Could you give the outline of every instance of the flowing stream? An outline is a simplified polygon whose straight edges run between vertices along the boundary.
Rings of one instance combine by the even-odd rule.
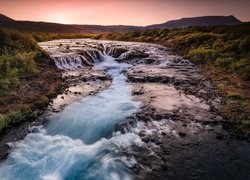
[[[154,44],[83,39],[64,39],[39,43],[40,47],[44,49],[54,61],[57,68],[62,70],[62,76],[66,78],[69,88],[55,98],[44,114],[33,122],[28,135],[22,141],[6,143],[13,148],[7,159],[0,164],[0,180],[115,180],[148,179],[234,179],[244,180],[250,179],[248,171],[250,162],[249,150],[250,143],[239,139],[235,134],[226,129],[222,125],[228,125],[219,112],[220,103],[222,99],[208,80],[201,75],[198,68],[184,58],[174,54],[166,47]],[[42,122],[46,122],[43,126],[39,126]]]
[[[109,180],[114,179],[132,179],[131,173],[129,167],[135,163],[135,159],[123,156],[119,154],[119,150],[128,148],[133,144],[140,144],[141,142],[138,136],[132,133],[122,134],[118,133],[114,134],[114,129],[116,124],[135,112],[140,105],[139,103],[132,100],[131,95],[131,89],[121,71],[129,68],[129,65],[117,63],[111,56],[104,54],[102,62],[98,62],[99,60],[95,59],[97,62],[95,66],[96,70],[102,70],[107,69],[112,78],[112,83],[109,88],[95,95],[86,97],[68,106],[60,112],[52,115],[48,118],[50,122],[38,133],[31,133],[22,141],[17,143],[15,149],[9,156],[5,162],[1,164],[0,169],[1,179],[11,180],[14,179],[24,179],[28,180],[41,179],[49,179],[53,180],[68,179],[105,179]],[[69,67],[77,67],[73,65]]]

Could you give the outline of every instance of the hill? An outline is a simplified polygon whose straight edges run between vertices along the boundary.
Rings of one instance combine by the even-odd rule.
[[[9,22],[14,21],[14,20],[2,14],[0,14],[0,22]]]
[[[5,27],[27,32],[35,32],[58,33],[94,33],[117,32],[123,33],[137,30],[154,29],[169,29],[177,27],[198,26],[221,25],[234,25],[239,24],[242,22],[233,16],[208,16],[200,17],[186,18],[165,22],[167,23],[152,25],[143,27],[141,26],[135,26],[115,25],[111,26],[93,25],[69,25],[54,23],[43,22],[25,21],[16,21],[4,15],[0,14],[0,23],[1,27]]]
[[[29,32],[36,32],[57,33],[94,33],[115,32],[126,32],[140,29],[143,27],[132,26],[116,25],[112,26],[92,25],[73,25],[75,24],[70,25],[55,23],[42,22],[26,21],[16,21],[4,15],[0,14],[0,23],[1,27],[9,28],[22,31]]]
[[[165,22],[165,23],[146,26],[145,29],[168,29],[180,27],[197,26],[203,26],[222,25],[236,25],[241,23],[242,22],[233,16],[203,16],[201,17],[184,18],[177,20],[173,20]]]
[[[118,32],[123,33],[131,31],[139,30],[143,28],[143,27],[138,26],[134,26],[118,25],[109,26],[95,25],[73,25],[76,27],[82,29],[88,30],[89,32],[96,33],[114,32]]]

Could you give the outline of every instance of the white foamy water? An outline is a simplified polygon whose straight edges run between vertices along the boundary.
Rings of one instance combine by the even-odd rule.
[[[74,179],[89,179],[122,180],[133,179],[129,168],[136,163],[135,158],[118,155],[120,149],[129,149],[131,145],[135,144],[139,146],[142,144],[140,137],[132,133],[112,135],[116,124],[135,112],[139,108],[140,104],[132,100],[131,95],[131,88],[126,81],[126,77],[120,72],[130,67],[125,64],[119,64],[110,56],[102,54],[92,56],[97,59],[96,69],[108,69],[108,73],[113,77],[112,85],[107,89],[95,95],[84,98],[68,106],[62,111],[49,117],[49,123],[38,133],[29,134],[25,139],[17,143],[13,152],[9,155],[7,160],[0,165],[0,169],[1,179],[7,180],[18,179],[32,180],[37,179],[51,180]],[[62,57],[53,57],[59,69],[70,70],[80,68],[82,65],[78,59],[71,59],[67,54],[66,58],[61,52]],[[103,61],[98,63],[101,55]]]

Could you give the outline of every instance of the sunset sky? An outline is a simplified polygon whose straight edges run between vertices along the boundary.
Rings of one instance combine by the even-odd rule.
[[[122,24],[127,25],[145,25],[161,23],[169,20],[178,19],[184,17],[189,17],[209,15],[233,15],[243,21],[250,21],[250,0],[210,0],[206,1],[200,0],[0,0],[0,13],[1,13],[17,20],[23,20],[42,21],[63,23],[70,24],[89,24],[112,25]]]

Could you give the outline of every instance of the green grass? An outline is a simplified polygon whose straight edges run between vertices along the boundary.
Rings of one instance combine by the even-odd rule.
[[[42,53],[39,48],[35,39],[31,35],[13,30],[0,28],[0,105],[5,106],[9,97],[13,97],[17,96],[17,89],[22,80],[26,80],[35,79],[38,75],[39,72],[35,58]],[[6,114],[0,114],[0,131],[5,127],[9,125],[15,124],[27,120],[32,114],[32,110],[30,106],[26,105],[23,105],[14,109],[16,110],[10,110],[10,113]]]

